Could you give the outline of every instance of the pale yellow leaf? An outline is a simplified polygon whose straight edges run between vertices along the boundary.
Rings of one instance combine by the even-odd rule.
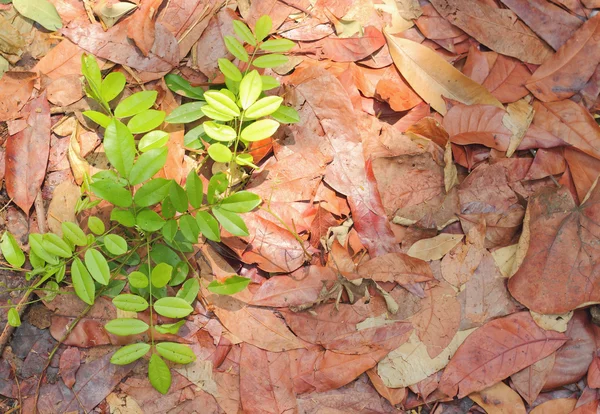
[[[530,310],[530,313],[533,319],[538,326],[546,330],[550,330],[560,332],[566,332],[568,323],[571,319],[574,313],[572,310],[564,314],[556,315],[548,315],[540,314],[536,312]]]
[[[432,238],[419,240],[411,246],[407,253],[411,256],[427,261],[437,260],[440,259],[459,243],[465,236],[461,234],[454,234],[442,233]]]
[[[511,103],[507,106],[507,111],[502,120],[503,125],[511,131],[512,135],[510,138],[509,145],[506,153],[507,157],[511,157],[519,146],[525,135],[533,119],[534,113],[533,107],[528,103],[526,99],[522,99],[518,101]]]
[[[503,382],[498,383],[479,392],[470,394],[469,397],[485,410],[487,414],[526,414],[524,403],[519,394]]]

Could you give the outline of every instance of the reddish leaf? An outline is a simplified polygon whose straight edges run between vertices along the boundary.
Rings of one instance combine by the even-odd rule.
[[[31,96],[36,77],[35,73],[29,72],[6,72],[0,80],[0,122],[10,120],[19,117],[22,108],[27,103]]]
[[[81,76],[81,56],[85,51],[67,39],[65,39],[52,49],[34,66],[33,70],[41,74],[48,76],[50,79],[55,80],[64,76],[73,75]],[[104,61],[99,60],[99,64]]]
[[[218,59],[223,58],[230,59],[234,56],[226,49],[223,36],[233,36],[234,34],[232,21],[238,18],[236,14],[233,10],[227,8],[223,8],[209,20],[206,28],[199,39],[195,50],[198,56],[204,57],[198,60],[199,70],[211,79],[219,74]]]
[[[27,214],[34,202],[45,176],[49,154],[51,121],[50,120],[50,107],[45,94],[31,101],[24,111],[27,115],[27,128],[15,135],[9,137],[6,144],[6,168],[5,179],[7,192],[16,204]]]
[[[155,24],[154,20],[163,1],[164,0],[143,0],[140,7],[135,12],[131,18],[127,19],[127,25],[128,27],[127,36],[133,40],[144,56],[148,56],[155,41]]]
[[[258,306],[285,307],[301,305],[314,302],[318,299],[320,293],[324,286],[331,285],[331,282],[336,280],[336,274],[330,267],[312,266],[303,267],[288,275],[276,276],[270,278],[260,286],[252,298],[250,304]]]
[[[482,85],[494,96],[503,103],[515,102],[528,94],[528,90],[525,87],[525,83],[530,77],[530,72],[524,64],[516,59],[499,54],[489,74],[486,78]]]
[[[99,24],[86,24],[79,21],[74,21],[66,28],[61,30],[65,36],[85,50],[99,57],[143,71],[154,72],[167,72],[179,64],[179,48],[174,35],[160,24],[156,24],[156,39],[147,56],[142,55],[139,51],[127,38],[127,26],[122,24],[115,25],[105,32]]]
[[[511,375],[512,385],[527,402],[530,406],[535,401],[545,384],[554,364],[555,358],[555,353],[554,353]]]
[[[424,102],[419,104],[413,108],[397,122],[393,126],[400,131],[406,131],[410,127],[423,118],[430,115],[430,106]]]
[[[470,280],[482,260],[485,237],[485,224],[482,220],[482,222],[471,228],[466,236],[465,243],[459,245],[443,257],[441,264],[441,272],[444,279],[454,287],[459,288]]]
[[[389,103],[390,107],[395,111],[405,111],[410,109],[423,102],[421,98],[417,95],[403,79],[395,66],[393,65],[386,69],[384,74],[378,82],[377,82],[375,91],[380,98]]]
[[[241,347],[240,366],[240,390],[241,404],[244,412],[253,413],[271,413],[276,414],[297,411],[297,405],[289,370],[289,354],[284,352],[276,353],[268,352],[244,342]]]
[[[557,175],[563,173],[566,167],[566,162],[563,153],[563,148],[559,148],[555,149],[540,149],[535,153],[535,158],[524,179],[527,180],[537,180],[552,175]],[[567,151],[572,149],[566,148]]]
[[[522,265],[514,276],[509,281],[508,285],[511,293],[517,300],[536,312],[547,314],[560,314],[576,308],[583,303],[600,300],[600,275],[596,263],[600,255],[596,241],[600,234],[595,218],[600,204],[600,187],[595,187],[587,201],[577,208],[567,188],[546,190],[531,200],[528,207],[529,220],[528,225],[524,230],[530,240],[528,249]]]
[[[596,352],[589,367],[589,370],[587,376],[587,383],[589,387],[594,388],[600,388],[600,357]]]
[[[415,20],[415,24],[424,36],[429,39],[450,39],[464,34],[464,32],[457,27],[453,25],[447,20],[442,17],[431,4],[425,4],[421,9],[423,14],[419,18]]]
[[[456,298],[456,292],[447,282],[434,286],[429,285],[425,291],[426,295],[421,301],[421,308],[419,312],[411,317],[411,321],[415,328],[419,339],[426,345],[428,354],[432,359],[439,355],[450,343],[454,337],[459,327],[461,318],[461,313],[460,304]]]
[[[543,63],[533,74],[526,86],[537,98],[545,102],[556,101],[569,98],[582,89],[595,71],[600,61],[600,50],[597,39],[600,28],[600,17],[594,17],[589,20],[558,50],[556,54]]]
[[[75,376],[80,366],[81,361],[80,354],[79,350],[74,347],[69,347],[61,354],[59,368],[60,375],[64,382],[67,387],[72,388],[76,381],[76,377]]]
[[[371,368],[366,372],[373,386],[381,396],[387,400],[393,405],[401,404],[406,397],[408,392],[406,388],[390,388],[386,386],[381,378],[378,374],[376,368]]]
[[[575,32],[582,24],[581,20],[559,7],[543,0],[500,0],[507,6],[535,32],[552,47],[557,50],[572,37]],[[552,25],[547,23],[552,21]]]
[[[433,280],[433,275],[429,266],[425,261],[412,257],[402,253],[391,253],[376,257],[360,265],[357,271],[361,277],[371,279],[380,282],[395,282],[401,285],[406,285]]]
[[[379,49],[386,43],[383,35],[379,30],[372,26],[368,26],[364,29],[364,33],[361,37],[343,38],[330,37],[323,40],[322,49],[324,56],[336,62],[354,62],[367,57]]]
[[[439,389],[450,397],[457,394],[461,398],[473,392],[479,391],[549,355],[565,343],[567,339],[565,335],[551,331],[545,331],[537,326],[528,312],[520,312],[489,322],[471,334],[459,348],[444,371]]]

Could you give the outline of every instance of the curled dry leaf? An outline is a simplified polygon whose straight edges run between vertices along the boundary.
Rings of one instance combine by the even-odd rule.
[[[429,103],[434,109],[443,115],[446,115],[446,105],[444,98],[452,99],[467,105],[476,104],[487,104],[502,107],[501,103],[484,88],[464,75],[435,52],[427,47],[407,39],[398,38],[385,33],[390,51],[395,64],[402,75],[425,102]]]
[[[600,61],[600,49],[598,45],[598,38],[600,31],[600,16],[594,16],[583,25],[557,52],[537,69],[527,83],[527,88],[539,99],[545,102],[556,101],[569,98],[584,88],[587,82],[593,74]]]
[[[418,241],[411,246],[408,251],[408,255],[423,260],[428,261],[439,260],[457,245],[465,236],[461,234],[456,234],[442,233],[432,238],[424,239]]]
[[[520,302],[532,310],[546,314],[560,314],[572,310],[585,303],[600,301],[600,274],[596,262],[600,256],[600,250],[595,242],[600,235],[600,229],[593,218],[597,216],[600,205],[600,188],[596,185],[591,191],[588,199],[580,207],[576,206],[570,193],[565,187],[558,189],[548,189],[532,199],[528,206],[529,221],[526,223],[530,237],[529,247],[522,265],[508,283],[511,294]]]
[[[476,402],[480,406],[489,414],[501,414],[505,413],[518,414],[524,414],[527,412],[520,395],[502,381],[481,391],[470,394],[469,398]]]
[[[519,312],[487,323],[467,338],[452,358],[445,370],[439,387],[442,392],[449,396],[458,394],[459,399],[473,392],[480,391],[537,361],[549,355],[565,343],[567,339],[565,335],[550,331],[544,331],[535,324],[528,312]]]
[[[433,0],[432,4],[440,14],[453,24],[457,26],[494,51],[502,54],[515,57],[527,63],[540,64],[547,60],[553,52],[551,48],[534,34],[526,25],[521,22],[511,10],[503,9],[481,2],[474,2],[467,0]]]
[[[50,113],[50,107],[45,93],[32,101],[24,111],[27,115],[27,127],[15,135],[9,137],[6,144],[6,161],[5,183],[8,194],[19,207],[28,215],[44,179],[50,150],[50,130],[51,126]]]

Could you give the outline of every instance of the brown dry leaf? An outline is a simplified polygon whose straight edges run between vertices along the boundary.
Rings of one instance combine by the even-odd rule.
[[[514,387],[530,406],[536,400],[549,376],[555,361],[555,353],[553,353],[548,356],[517,372],[511,375],[511,380]]]
[[[436,357],[432,359],[429,355],[426,347],[418,338],[415,331],[411,336],[408,342],[402,345],[388,354],[377,366],[378,372],[386,386],[394,388],[405,387],[410,386],[424,380],[445,367],[458,348],[470,334],[474,332],[476,328],[464,331],[458,331],[448,346]]]
[[[480,406],[489,414],[524,414],[527,412],[520,396],[507,385],[503,382],[498,382],[497,384],[475,393],[470,394],[469,398],[476,402]]]
[[[62,230],[61,223],[66,222],[76,222],[75,209],[76,204],[81,198],[81,188],[69,181],[65,181],[58,185],[53,192],[53,196],[47,211],[47,220],[48,228],[54,233],[62,237]]]
[[[85,51],[67,39],[65,39],[51,50],[34,66],[33,71],[47,76],[53,80],[70,75],[81,75],[81,56]],[[105,61],[99,59],[99,65]]]
[[[482,221],[470,229],[466,236],[465,243],[459,245],[449,252],[441,261],[441,273],[443,278],[454,287],[459,288],[470,280],[480,263],[483,257],[483,253],[485,236],[485,222]]]
[[[307,266],[299,269],[288,275],[274,276],[270,278],[261,285],[255,293],[249,304],[259,306],[281,307],[298,306],[308,303],[315,302],[318,298],[321,291],[325,286],[330,287],[333,281],[337,280],[336,274],[331,267],[311,266]]]
[[[429,266],[426,262],[416,258],[414,258],[402,253],[391,253],[376,257],[361,264],[358,269],[358,273],[361,277],[371,279],[378,282],[395,282],[401,285],[409,285],[414,283],[430,281],[434,279],[433,275]]]
[[[381,396],[387,400],[393,405],[401,404],[405,399],[408,392],[406,388],[391,388],[386,386],[381,378],[378,374],[376,368],[371,368],[366,372],[373,386]]]
[[[444,183],[446,194],[455,186],[459,184],[458,175],[456,166],[453,161],[452,148],[450,141],[448,141],[445,146],[444,159],[445,164],[444,171]]]
[[[69,347],[62,353],[60,358],[59,369],[60,375],[63,381],[67,387],[72,388],[76,381],[76,377],[75,376],[80,366],[81,361],[81,357],[80,353],[78,349],[74,347]]]
[[[582,89],[593,74],[600,61],[600,50],[597,38],[600,31],[600,17],[595,16],[589,20],[550,58],[537,69],[527,83],[527,88],[539,99],[545,102],[551,102],[569,98]]]
[[[464,234],[456,234],[442,233],[432,238],[419,240],[410,247],[408,251],[408,255],[414,257],[427,261],[439,260],[451,250],[464,238]]]
[[[484,88],[464,75],[435,52],[427,47],[407,39],[398,38],[385,33],[390,51],[396,65],[402,75],[425,102],[429,103],[432,107],[442,115],[446,115],[446,105],[444,98],[451,99],[468,105],[475,104],[486,104],[502,107],[501,103]]]
[[[392,109],[399,112],[409,110],[422,102],[421,98],[404,82],[395,66],[389,66],[385,71],[383,75],[375,85],[375,92],[383,101],[388,102]]]
[[[487,323],[467,338],[463,344],[452,358],[445,370],[439,387],[442,392],[449,396],[457,395],[460,399],[473,392],[480,391],[537,361],[549,355],[565,343],[567,339],[565,335],[550,331],[544,331],[535,324],[528,312],[519,312]]]
[[[516,255],[518,247],[518,244],[508,246],[497,249],[492,252],[492,255],[497,266],[500,271],[504,277],[508,278],[512,276],[517,270],[515,264]]]
[[[31,101],[23,111],[27,116],[27,128],[14,135],[9,137],[6,143],[6,163],[5,182],[7,193],[20,208],[28,215],[45,177],[50,147],[50,134],[51,122],[49,105],[45,93]]]
[[[577,401],[575,398],[557,398],[543,403],[533,408],[530,412],[530,414],[568,414],[573,413],[577,403]]]
[[[572,177],[576,191],[576,202],[579,203],[579,201],[584,200],[586,196],[594,184],[597,178],[600,174],[600,159],[597,158],[584,153],[572,147],[566,147],[563,152],[565,160],[568,166],[569,173]]]
[[[322,41],[322,52],[324,57],[336,62],[354,62],[368,57],[382,47],[385,43],[385,39],[380,30],[372,26],[364,27],[364,33],[361,37],[344,38],[328,37]]]
[[[80,47],[93,54],[116,63],[122,64],[141,71],[156,72],[160,73],[169,71],[179,64],[179,47],[173,34],[160,24],[156,24],[156,40],[147,56],[142,55],[127,37],[127,27],[122,24],[117,25],[105,32],[99,24],[87,24],[80,21],[74,21],[61,31],[67,38]]]
[[[143,0],[140,7],[135,12],[126,22],[128,27],[127,36],[133,40],[144,56],[148,56],[155,42],[155,19],[159,8],[164,0]]]
[[[0,80],[0,122],[10,120],[18,117],[22,114],[21,110],[31,97],[36,76],[34,72],[14,72],[10,71],[3,74]]]
[[[271,310],[249,306],[231,297],[215,295],[213,294],[206,296],[206,300],[215,306],[214,311],[221,322],[230,332],[243,341],[263,349],[273,352],[279,352],[292,349],[304,348],[305,344],[292,333],[281,319]]]
[[[223,8],[208,21],[207,26],[198,40],[194,50],[199,58],[197,63],[199,70],[203,73],[210,79],[212,79],[219,74],[218,61],[219,58],[232,59],[233,55],[226,49],[223,36],[232,36],[235,34],[233,30],[233,21],[237,19],[236,13],[231,9],[227,8]]]
[[[48,100],[52,103],[58,106],[67,106],[72,104],[79,100],[85,95],[81,84],[80,75],[67,75],[56,79],[49,84],[47,88]]]
[[[555,50],[558,50],[564,43],[568,41],[582,24],[580,19],[561,8],[545,0],[501,0],[503,4],[507,6],[535,32]],[[552,21],[552,25],[547,23]]]
[[[502,120],[503,125],[512,132],[506,154],[507,157],[511,157],[514,153],[521,143],[533,119],[534,113],[533,107],[524,99],[507,105],[507,111]]]
[[[508,285],[512,296],[530,309],[540,313],[551,314],[559,314],[572,310],[585,303],[600,300],[600,280],[596,263],[600,254],[595,241],[599,236],[599,229],[593,218],[596,214],[600,200],[600,188],[596,185],[590,192],[589,199],[579,207],[576,206],[568,190],[564,187],[557,190],[547,189],[530,201],[528,207],[530,218],[528,225],[530,236],[529,247],[523,263],[517,272],[509,281]]]
[[[453,24],[459,27],[483,44],[496,52],[506,55],[515,57],[527,63],[540,64],[546,61],[552,54],[552,49],[535,35],[526,25],[519,21],[516,15],[510,10],[498,8],[482,2],[474,2],[467,0],[433,0],[432,3],[439,13]]]
[[[443,282],[438,285],[433,286],[429,285],[425,291],[426,295],[421,301],[421,310],[409,319],[415,328],[419,338],[426,346],[429,357],[433,359],[442,353],[449,345],[458,331],[461,320],[461,306],[456,296],[456,291],[448,284]]]
[[[276,414],[297,411],[297,404],[289,369],[289,354],[284,352],[275,353],[264,350],[244,342],[241,347],[240,364],[240,389],[241,405],[244,412],[251,413],[269,413]]]

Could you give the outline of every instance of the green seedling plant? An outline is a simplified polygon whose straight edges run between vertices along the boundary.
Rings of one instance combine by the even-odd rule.
[[[253,33],[243,22],[234,22],[235,32],[242,41],[234,37],[225,37],[226,48],[241,62],[247,63],[244,74],[229,60],[219,59],[219,66],[225,77],[227,88],[204,90],[173,74],[165,80],[173,91],[193,101],[183,104],[166,117],[164,111],[156,109],[157,91],[136,92],[113,105],[126,86],[124,74],[113,72],[104,77],[95,58],[89,55],[82,55],[82,72],[86,81],[85,92],[101,109],[86,111],[84,115],[104,128],[103,146],[111,168],[85,178],[82,188],[83,196],[76,206],[77,212],[94,207],[101,202],[110,207],[110,226],[96,216],[88,216],[86,231],[76,222],[62,222],[62,235],[30,233],[29,252],[25,254],[12,234],[5,232],[0,240],[0,247],[7,269],[24,272],[32,284],[27,290],[39,292],[43,300],[50,301],[61,292],[59,284],[70,284],[78,297],[90,308],[100,296],[111,297],[115,307],[131,315],[106,322],[105,329],[110,333],[119,336],[137,335],[138,342],[123,346],[112,355],[111,362],[118,365],[129,364],[149,354],[148,375],[152,386],[165,395],[171,386],[171,370],[165,360],[180,364],[192,363],[196,357],[188,345],[157,340],[158,334],[176,334],[192,311],[200,290],[200,279],[186,257],[201,237],[219,243],[222,228],[234,236],[248,236],[248,230],[240,213],[250,212],[261,204],[261,199],[251,192],[234,189],[225,172],[214,173],[205,187],[196,170],[190,170],[184,186],[171,179],[154,177],[167,162],[169,133],[159,129],[164,122],[187,123],[210,118],[186,133],[193,138],[187,142],[199,144],[213,161],[248,168],[255,167],[251,156],[245,151],[251,142],[270,137],[282,122],[298,122],[298,113],[282,105],[282,97],[264,95],[264,91],[277,87],[279,83],[271,76],[261,76],[255,68],[268,68],[285,63],[287,57],[273,52],[288,51],[294,44],[284,39],[264,40],[271,29],[271,19],[264,15],[257,23]],[[233,294],[246,288],[250,280],[234,274],[223,282],[213,281],[205,287],[216,294]],[[15,307],[10,307],[7,320],[11,326],[21,325],[19,313]],[[250,57],[241,41],[254,48]],[[142,312],[146,314],[145,318],[136,317]]]

